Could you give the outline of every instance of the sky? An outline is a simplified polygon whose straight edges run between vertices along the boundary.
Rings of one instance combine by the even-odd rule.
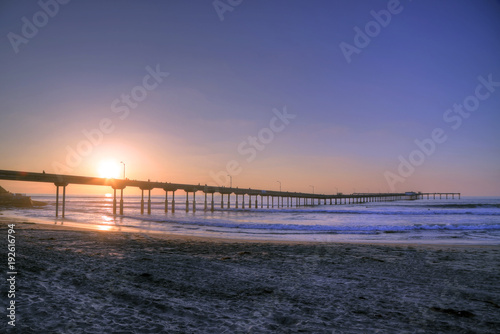
[[[0,169],[80,175],[123,177],[123,166],[128,179],[227,186],[275,190],[296,191],[329,194],[336,193],[406,191],[439,192],[460,192],[465,195],[500,196],[500,1],[421,0],[357,1],[306,0],[268,1],[261,0],[123,1],[42,0],[0,2]],[[54,185],[0,181],[1,185],[14,192],[53,193]],[[111,191],[70,185],[68,193]]]

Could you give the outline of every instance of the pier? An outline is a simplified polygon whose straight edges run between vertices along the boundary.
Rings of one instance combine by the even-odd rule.
[[[55,215],[59,218],[59,200],[60,190],[62,186],[62,205],[61,216],[65,218],[66,187],[71,184],[99,186],[107,186],[113,188],[113,214],[123,215],[124,209],[124,188],[133,187],[141,189],[141,214],[145,213],[145,203],[147,207],[147,214],[151,214],[151,190],[156,189],[161,189],[165,191],[165,212],[175,212],[175,197],[176,191],[183,191],[186,195],[185,211],[189,213],[190,207],[194,213],[197,209],[196,202],[196,192],[204,192],[204,200],[203,207],[204,211],[214,211],[217,207],[221,209],[230,208],[240,209],[259,209],[290,208],[303,206],[357,204],[372,202],[380,202],[404,200],[431,199],[453,198],[457,196],[460,200],[460,193],[426,193],[416,192],[394,193],[363,193],[343,194],[339,193],[330,195],[296,192],[248,189],[202,185],[182,184],[163,182],[142,181],[125,179],[113,179],[68,175],[29,172],[0,170],[0,180],[52,183],[56,188],[56,202]],[[214,196],[217,192],[221,197],[220,207],[214,201]],[[147,191],[147,204],[144,196],[144,191]],[[117,190],[120,191],[119,202],[117,196]],[[192,195],[192,202],[188,201]]]

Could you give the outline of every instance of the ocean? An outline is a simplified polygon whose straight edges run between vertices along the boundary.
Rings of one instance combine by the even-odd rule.
[[[279,208],[260,208],[260,197],[258,209],[248,207],[248,197],[246,197],[246,209],[241,209],[241,196],[238,210],[235,206],[235,197],[231,198],[231,209],[220,209],[220,197],[215,196],[215,212],[204,211],[204,196],[200,193],[196,199],[196,212],[192,212],[192,194],[189,198],[191,211],[185,212],[185,196],[176,195],[176,213],[170,213],[171,203],[169,203],[169,213],[164,213],[164,196],[152,196],[152,215],[140,214],[140,196],[124,197],[124,216],[114,216],[112,208],[113,199],[105,196],[77,196],[71,195],[66,197],[66,218],[55,218],[55,195],[32,195],[33,200],[48,202],[47,206],[30,209],[11,209],[3,211],[4,216],[24,217],[40,222],[93,228],[110,231],[132,231],[142,233],[167,233],[181,235],[236,239],[331,242],[436,243],[455,244],[496,245],[500,244],[500,197],[463,197],[459,199],[425,199],[409,201],[379,202],[354,204],[287,207]],[[224,200],[227,206],[227,195]]]

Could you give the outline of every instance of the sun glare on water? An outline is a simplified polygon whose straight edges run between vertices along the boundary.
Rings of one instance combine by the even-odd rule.
[[[121,172],[120,164],[114,161],[102,161],[99,165],[98,169],[98,173],[101,178],[119,178],[120,176],[120,170]]]

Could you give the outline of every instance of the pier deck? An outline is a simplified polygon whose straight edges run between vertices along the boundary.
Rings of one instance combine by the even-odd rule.
[[[128,187],[140,188],[142,192],[141,213],[144,213],[144,191],[148,191],[147,208],[147,213],[151,215],[151,189],[163,189],[165,193],[165,212],[169,211],[169,205],[172,212],[175,212],[175,192],[179,190],[186,192],[186,212],[191,206],[194,212],[196,208],[196,192],[204,192],[204,210],[215,210],[214,194],[218,192],[221,196],[220,208],[231,208],[231,195],[234,194],[235,200],[235,208],[255,208],[294,207],[315,205],[354,204],[358,203],[423,199],[425,195],[427,199],[445,196],[447,200],[449,195],[454,199],[456,195],[460,199],[460,193],[423,193],[419,192],[387,193],[320,194],[253,189],[249,189],[203,185],[184,184],[164,182],[157,182],[122,179],[112,179],[82,176],[4,170],[0,170],[0,180],[52,183],[56,186],[56,217],[59,217],[59,188],[62,187],[62,217],[65,217],[65,209],[66,187],[71,184],[98,186],[107,186],[112,188],[114,193],[113,202],[113,213],[117,214],[117,197],[116,190],[120,190],[119,214],[123,216],[124,202],[123,197],[124,189]],[[193,193],[192,202],[189,201],[190,193]],[[172,195],[169,203],[169,191]],[[247,195],[249,200],[244,200]],[[226,196],[227,202],[223,203]],[[211,198],[209,203],[208,194]]]

